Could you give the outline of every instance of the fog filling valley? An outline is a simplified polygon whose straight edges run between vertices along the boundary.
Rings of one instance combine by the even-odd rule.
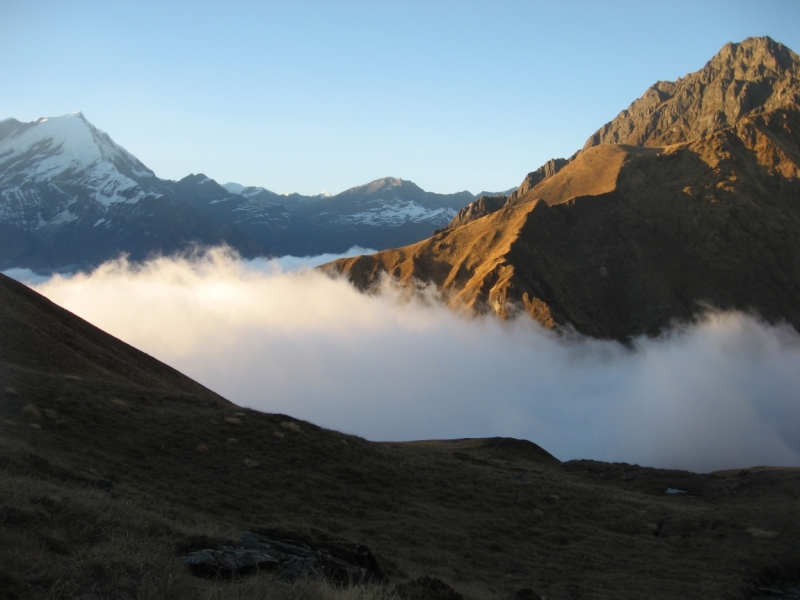
[[[244,261],[225,249],[214,249],[190,258],[159,258],[138,266],[122,260],[106,263],[91,273],[40,278],[21,270],[7,272],[91,323],[165,362],[236,403],[262,411],[283,413],[375,441],[502,436],[530,439],[563,460],[582,458],[703,471],[759,465],[800,465],[800,336],[788,326],[769,326],[741,313],[709,314],[700,324],[679,329],[655,339],[637,338],[632,349],[614,342],[553,334],[526,317],[504,322],[492,316],[467,318],[423,297],[408,300],[388,283],[379,295],[362,295],[343,280],[336,280],[309,268],[336,257]]]

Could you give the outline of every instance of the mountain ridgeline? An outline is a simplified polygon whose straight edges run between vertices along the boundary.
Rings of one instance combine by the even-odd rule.
[[[509,198],[481,198],[464,208],[449,225],[420,243],[371,255],[341,260],[322,268],[345,274],[361,289],[373,289],[386,273],[407,284],[415,279],[436,284],[452,307],[477,312],[493,311],[504,318],[522,309],[548,328],[568,326],[593,337],[622,339],[659,332],[677,322],[690,322],[709,309],[750,311],[771,322],[786,321],[800,330],[800,58],[791,50],[767,37],[727,45],[702,69],[674,82],[659,82],[615,118],[592,135],[581,150],[568,159],[554,159],[529,175]]]
[[[125,253],[133,260],[184,251],[195,245],[227,244],[246,257],[261,255],[307,255],[343,252],[355,245],[379,249],[402,245],[423,239],[450,221],[460,209],[476,197],[470,193],[438,194],[427,192],[407,180],[383,178],[335,195],[280,195],[263,188],[228,183],[223,186],[202,174],[192,174],[179,181],[159,179],[150,169],[86,120],[80,112],[61,117],[43,118],[29,124],[10,119],[0,122],[0,268],[68,269],[90,267]]]

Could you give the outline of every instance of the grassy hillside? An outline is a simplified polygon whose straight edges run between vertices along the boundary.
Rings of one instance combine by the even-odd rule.
[[[400,594],[392,586],[423,574],[438,577],[469,598],[735,598],[750,594],[760,584],[800,577],[799,469],[761,468],[704,475],[590,461],[560,462],[531,442],[501,438],[378,444],[283,416],[239,408],[163,364],[100,331],[19,284],[0,275],[0,532],[0,588],[8,598],[149,598],[378,597]],[[175,555],[188,545],[238,538],[245,530],[268,525],[326,540],[369,546],[388,578],[385,584],[342,590],[315,582],[289,585],[274,581],[268,573],[249,578],[215,581],[194,577]],[[668,488],[687,492],[668,495]]]

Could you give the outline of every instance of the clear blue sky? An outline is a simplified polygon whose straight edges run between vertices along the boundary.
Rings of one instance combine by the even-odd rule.
[[[595,131],[659,79],[671,80],[702,67],[725,42],[766,34],[800,52],[800,1],[587,2],[437,1],[360,2],[310,1],[238,2],[123,2],[1,0],[0,11],[0,118],[13,117],[25,121],[79,111],[162,177],[175,179],[201,171],[222,183],[230,181],[267,187],[277,192],[335,193],[383,176],[402,177],[435,192],[502,190],[514,186],[550,157],[571,155]]]

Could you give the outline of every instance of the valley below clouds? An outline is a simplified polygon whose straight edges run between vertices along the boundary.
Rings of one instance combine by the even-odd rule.
[[[424,293],[409,300],[387,282],[377,296],[360,294],[345,281],[334,279],[311,268],[336,256],[245,261],[226,249],[213,249],[191,257],[154,259],[139,265],[120,260],[106,263],[89,274],[55,275],[45,279],[19,269],[9,273],[75,314],[177,369],[238,404],[267,412],[278,412],[375,441],[503,436],[530,439],[562,460],[582,458],[702,471],[763,465],[800,466],[800,336],[789,326],[767,325],[747,314],[710,312],[696,325],[678,327],[657,338],[638,338],[629,348],[615,342],[547,331],[526,317],[503,322],[493,316],[470,317],[452,312]]]

